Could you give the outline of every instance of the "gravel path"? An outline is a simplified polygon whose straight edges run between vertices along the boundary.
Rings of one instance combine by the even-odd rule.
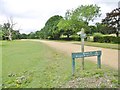
[[[118,70],[118,50],[111,49],[101,48],[99,47],[85,46],[85,51],[92,51],[101,50],[102,52],[102,64],[109,66],[117,70]],[[81,52],[81,46],[79,45],[73,44],[70,42],[57,42],[53,41],[39,40],[33,40],[31,41],[36,41],[41,42],[51,47],[57,49],[55,50],[59,50],[59,51],[69,55],[70,57],[71,55],[71,53],[74,52]],[[96,57],[87,57],[85,58],[91,61],[96,62],[97,57],[96,59]]]

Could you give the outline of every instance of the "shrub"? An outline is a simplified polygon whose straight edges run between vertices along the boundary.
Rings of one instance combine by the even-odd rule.
[[[113,37],[109,36],[104,36],[103,39],[104,41],[102,42],[107,43],[111,43],[112,39],[111,38]]]
[[[102,37],[104,35],[101,33],[94,33],[93,36],[97,36]]]
[[[80,36],[76,35],[72,35],[72,40],[78,41],[82,40],[80,38]]]
[[[118,43],[119,45],[120,41],[120,37],[108,36],[104,36],[105,43]]]
[[[120,37],[108,36],[96,36],[98,35],[94,36],[94,42],[107,43],[115,43],[120,44]]]
[[[99,33],[94,33],[93,38],[94,36],[93,41],[96,42],[102,42],[102,40],[103,34]]]

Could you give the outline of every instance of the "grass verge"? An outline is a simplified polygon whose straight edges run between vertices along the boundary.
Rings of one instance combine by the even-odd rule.
[[[85,45],[88,46],[99,47],[104,48],[115,49],[120,50],[120,48],[118,44],[105,43],[101,43],[93,42],[85,42]],[[81,44],[81,42],[76,42],[73,44]]]
[[[119,44],[105,43],[91,42],[85,41],[85,46],[89,46],[98,47],[104,48],[113,49],[120,50],[120,48]],[[80,45],[82,43],[79,41],[71,41],[57,40],[53,40],[51,41],[64,42],[70,42],[71,43]]]
[[[1,48],[2,44],[2,41],[0,41],[0,90],[1,90],[2,86],[2,46]]]

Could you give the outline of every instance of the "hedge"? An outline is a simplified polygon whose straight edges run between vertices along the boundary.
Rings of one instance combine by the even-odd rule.
[[[116,43],[120,44],[120,37],[108,36],[94,36],[93,41],[94,39],[94,42],[107,43]]]
[[[81,41],[81,40],[80,36],[74,35],[72,35],[72,36],[68,38],[66,37],[61,37],[59,40],[72,41]],[[83,40],[87,41],[87,37]]]

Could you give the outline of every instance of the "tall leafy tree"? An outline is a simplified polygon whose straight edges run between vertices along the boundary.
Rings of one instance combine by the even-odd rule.
[[[30,32],[28,35],[28,39],[35,39],[36,37],[34,36],[36,36],[34,32]]]
[[[62,33],[63,35],[67,35],[68,40],[70,35],[71,36],[74,32],[72,28],[72,24],[71,20],[65,19],[61,19],[61,21],[57,24],[59,25],[57,25],[59,29]]]
[[[97,26],[91,25],[90,24],[89,29],[86,29],[86,34],[92,35],[92,34],[97,32],[98,31],[96,27]]]
[[[21,39],[21,35],[19,31],[20,30],[12,30],[12,39]]]
[[[100,7],[99,7],[96,5],[90,4],[92,5],[87,5],[83,6],[83,5],[80,6],[74,10],[73,11],[72,16],[71,14],[71,18],[77,20],[81,21],[82,20],[89,24],[90,21],[94,21],[95,18],[100,16],[101,15],[100,11]]]
[[[116,36],[118,37],[120,32],[120,8],[117,8],[113,10],[109,13],[107,13],[105,19],[102,20],[103,23],[108,25],[109,27],[113,27],[113,31],[115,28],[116,32]]]
[[[96,32],[98,32],[104,34],[111,34],[116,32],[114,28],[110,26],[106,25],[108,24],[100,23],[96,23]]]
[[[45,25],[45,27],[39,32],[43,33],[40,35],[45,38],[55,38],[60,37],[61,34],[66,35],[67,35],[68,39],[71,35],[75,34],[83,28],[86,30],[90,29],[89,28],[89,22],[94,20],[95,18],[100,16],[101,15],[100,12],[100,7],[99,7],[96,5],[86,5],[84,6],[82,5],[74,10],[67,10],[66,14],[65,12],[65,17],[63,18],[60,16],[56,15],[52,17],[49,19],[48,20]]]
[[[20,34],[20,39],[27,39],[28,37],[28,35],[24,33],[22,34]]]
[[[58,39],[60,36],[61,35],[58,29],[57,25],[62,18],[62,16],[57,15],[50,17],[46,23],[45,22],[45,27],[40,31],[43,32],[45,38],[47,38]]]

